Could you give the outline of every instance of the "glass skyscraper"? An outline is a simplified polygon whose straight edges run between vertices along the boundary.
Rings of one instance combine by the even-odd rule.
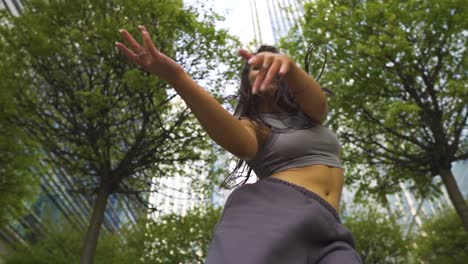
[[[22,218],[0,230],[0,238],[9,243],[17,241],[27,241],[34,240],[36,235],[41,234],[48,229],[47,225],[53,223],[59,224],[63,221],[69,222],[78,230],[85,232],[88,226],[94,200],[91,195],[73,191],[74,179],[70,177],[62,171],[57,170],[52,173],[37,172],[40,178],[40,191],[34,203],[30,206],[27,214]],[[121,226],[129,222],[135,223],[138,212],[143,214],[144,211],[138,203],[123,196],[121,197],[114,194],[109,196],[103,224],[104,230],[118,234]],[[34,231],[28,234],[27,230]]]
[[[23,6],[19,0],[0,0],[0,10],[2,9],[6,9],[12,14],[16,16],[20,14],[21,11]]]
[[[392,212],[401,214],[400,223],[406,232],[408,232],[410,227],[414,231],[423,224],[423,218],[426,217],[437,214],[437,212],[447,207],[453,207],[452,203],[446,190],[445,186],[442,185],[442,194],[435,199],[420,198],[416,198],[410,189],[408,183],[400,183],[401,192],[393,195],[389,195],[388,199],[390,207],[389,210]],[[467,178],[468,172],[468,160],[460,161],[452,163],[452,172],[460,190],[466,201],[468,198],[468,182]],[[436,180],[440,180],[440,178],[436,178]]]
[[[251,17],[254,33],[256,45],[263,44],[278,44],[280,38],[286,36],[291,28],[299,21],[302,19],[304,12],[303,4],[309,1],[285,0],[250,0],[250,5]]]

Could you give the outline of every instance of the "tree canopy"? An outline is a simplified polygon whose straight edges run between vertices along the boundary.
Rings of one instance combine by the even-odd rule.
[[[456,213],[452,208],[447,208],[434,216],[425,218],[422,226],[418,231],[418,235],[414,238],[414,243],[416,246],[414,250],[415,259],[421,262],[428,263],[436,263],[459,264],[465,263],[468,258],[468,235],[463,229],[462,223]]]
[[[8,224],[11,220],[21,217],[27,208],[27,205],[33,200],[35,195],[38,190],[38,181],[34,174],[33,168],[38,166],[38,162],[40,155],[33,140],[29,139],[19,126],[13,122],[14,116],[19,115],[24,115],[25,113],[15,107],[12,99],[14,92],[14,86],[10,86],[8,82],[2,81],[0,84],[0,131],[3,131],[0,135],[0,198],[2,206],[0,206],[0,228]],[[14,68],[8,68],[6,73],[14,74]],[[0,49],[0,57],[4,58],[3,49]]]
[[[321,80],[322,87],[333,89],[335,96],[330,96],[331,112],[328,122],[337,133],[343,144],[343,158],[346,168],[346,183],[358,186],[357,196],[365,198],[369,195],[379,196],[384,201],[387,194],[398,192],[400,183],[407,182],[416,195],[428,196],[440,193],[440,182],[433,179],[440,176],[459,215],[468,231],[468,208],[454,179],[451,168],[453,162],[468,159],[468,141],[466,135],[468,111],[466,103],[468,99],[466,64],[466,35],[467,21],[466,4],[459,0],[437,1],[377,1],[319,0],[305,4],[305,18],[282,42],[282,46],[295,58],[303,61],[308,44],[315,43],[312,59],[312,73],[317,76],[321,67],[326,63]]]
[[[394,214],[389,214],[384,209],[377,207],[375,201],[368,201],[370,202],[359,204],[354,206],[351,214],[344,219],[344,224],[351,232],[355,240],[356,250],[360,255],[364,263],[408,263],[410,248],[410,240],[405,238],[398,222],[398,216]]]
[[[120,235],[108,233],[102,235],[96,251],[95,264],[116,264],[141,263],[154,264],[177,263],[203,263],[206,256],[211,239],[213,229],[221,214],[221,208],[215,208],[208,205],[189,210],[185,215],[170,214],[162,216],[157,222],[141,216],[135,225],[127,225],[121,228]],[[82,238],[81,232],[67,222],[52,224],[49,231],[35,242],[28,245],[16,245],[16,249],[6,257],[5,264],[37,264],[48,263],[61,264],[78,263],[79,261]]]

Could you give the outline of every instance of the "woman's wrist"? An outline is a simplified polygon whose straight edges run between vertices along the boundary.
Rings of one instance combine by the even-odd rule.
[[[183,70],[180,70],[163,79],[167,82],[173,87],[182,85],[184,81],[185,82],[186,82],[186,78],[192,78]]]

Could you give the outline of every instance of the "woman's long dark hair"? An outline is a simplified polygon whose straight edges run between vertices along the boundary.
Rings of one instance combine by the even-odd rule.
[[[252,87],[249,80],[250,65],[246,62],[241,72],[241,79],[240,88],[237,95],[234,97],[237,99],[238,103],[234,111],[234,116],[238,118],[246,117],[253,122],[255,126],[259,127],[261,125],[271,128],[271,126],[261,118],[257,108],[260,102],[260,96],[252,94]],[[278,78],[278,88],[275,92],[274,96],[274,100],[277,106],[284,112],[295,115],[302,111],[300,107],[289,92],[288,88],[285,82],[282,78]],[[252,170],[245,160],[238,159],[235,169],[227,176],[221,184],[222,188],[230,189],[246,183],[250,177]],[[253,55],[263,52],[279,53],[278,49],[272,46],[266,45],[261,45]],[[310,62],[310,55],[313,49],[309,47],[305,59],[306,71],[308,71]],[[235,184],[237,178],[242,177],[246,168],[248,171],[245,179],[243,182]],[[324,89],[325,93],[330,94],[331,90]],[[238,173],[238,172],[242,166],[242,171],[238,175]]]

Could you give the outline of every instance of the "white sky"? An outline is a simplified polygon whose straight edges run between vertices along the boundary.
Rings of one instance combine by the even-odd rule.
[[[213,7],[214,11],[225,17],[225,21],[219,22],[218,27],[227,29],[231,34],[237,36],[245,47],[254,39],[254,28],[252,22],[252,17],[250,5],[250,0],[198,0],[199,4],[200,3],[204,3],[208,7]],[[264,44],[273,44],[273,37],[271,31],[270,22],[266,12],[266,2],[262,0],[256,0],[257,8],[259,12],[260,21],[259,21],[262,28],[262,39]],[[186,3],[192,3],[197,1],[197,0],[187,0]]]
[[[251,17],[251,12],[249,4],[250,0],[239,0],[235,1],[223,0],[214,0],[214,10],[224,16],[227,20],[220,22],[218,26],[224,28],[228,29],[231,34],[238,36],[243,44],[246,44],[251,41],[254,37],[253,27]]]

